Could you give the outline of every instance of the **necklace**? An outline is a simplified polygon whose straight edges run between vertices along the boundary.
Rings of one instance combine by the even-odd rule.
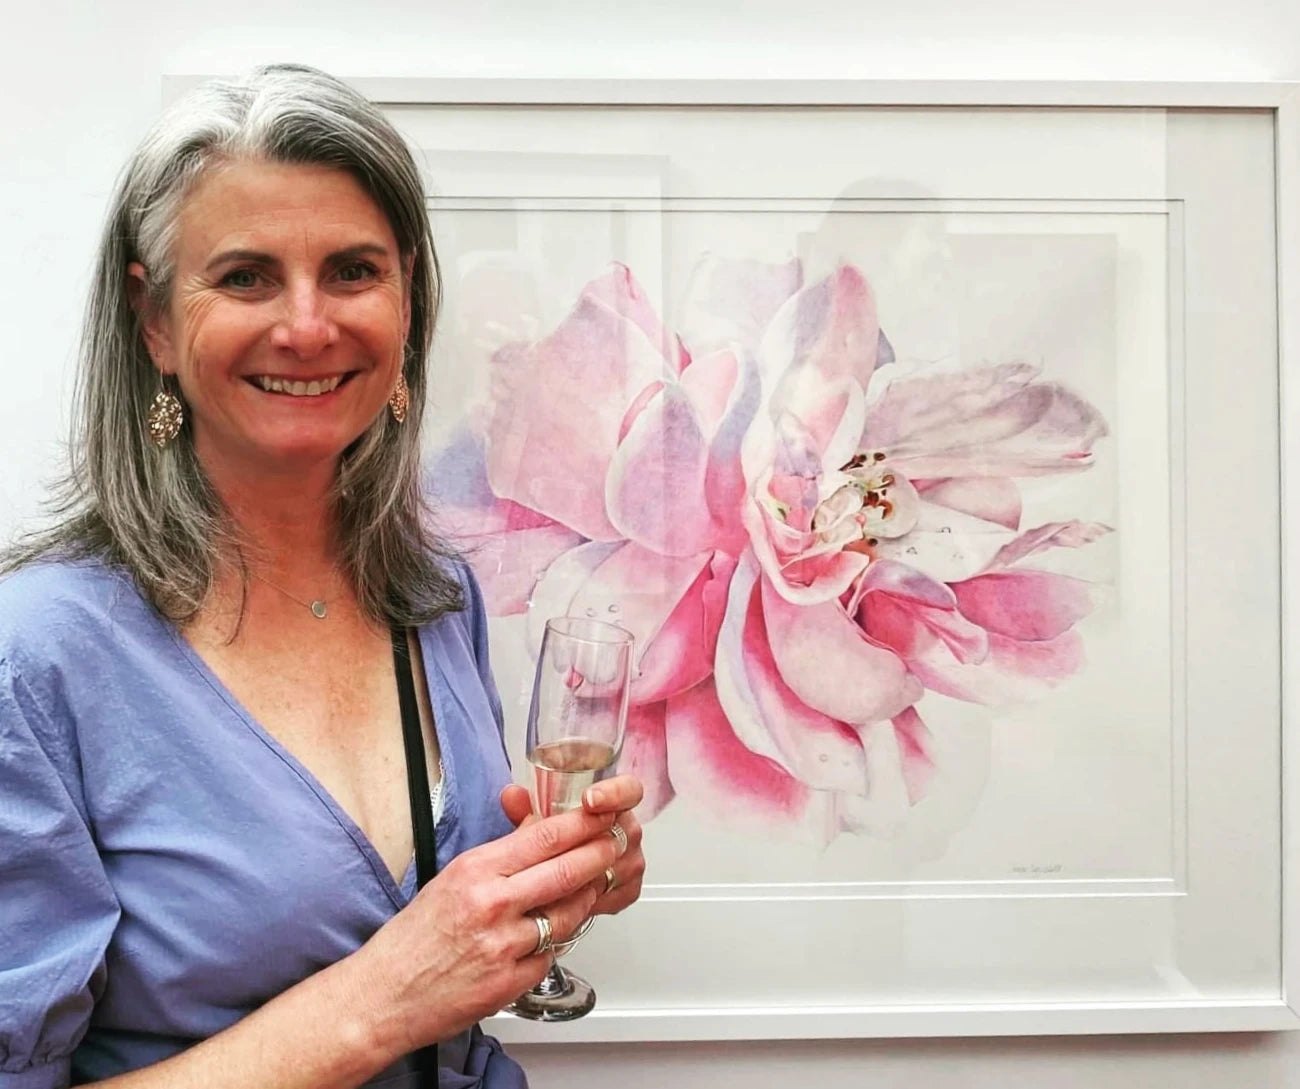
[[[309,602],[303,600],[267,578],[250,571],[253,577],[273,588],[286,597],[308,609],[318,619],[325,619],[328,614],[326,599],[318,598]]]

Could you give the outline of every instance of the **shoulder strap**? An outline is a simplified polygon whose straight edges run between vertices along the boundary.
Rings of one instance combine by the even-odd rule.
[[[403,732],[416,863],[417,888],[422,888],[436,873],[436,836],[428,780],[424,742],[412,672],[407,630],[394,625],[391,636]],[[438,1089],[438,1063],[437,1044],[419,1049],[415,1056],[424,1089]]]

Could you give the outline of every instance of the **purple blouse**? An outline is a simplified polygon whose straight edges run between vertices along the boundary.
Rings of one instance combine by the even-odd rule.
[[[46,1089],[105,1078],[159,1061],[226,1028],[295,983],[356,950],[415,894],[414,864],[398,885],[365,835],[310,772],[254,720],[177,632],[148,605],[126,575],[99,564],[47,563],[24,569],[0,583],[0,1089]],[[437,831],[439,864],[511,830],[497,797],[511,776],[501,734],[501,708],[488,667],[486,622],[481,596],[468,568],[459,567],[467,605],[419,631],[447,787]],[[523,1089],[525,1077],[494,1041],[475,1028],[440,1044],[441,1089]],[[367,1084],[394,1089],[419,1085],[412,1064],[405,1058]]]

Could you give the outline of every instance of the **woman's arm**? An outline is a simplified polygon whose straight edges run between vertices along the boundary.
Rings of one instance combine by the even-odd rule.
[[[356,953],[328,967],[286,991],[228,1029],[163,1062],[94,1084],[109,1089],[145,1089],[194,1086],[229,1087],[265,1086],[281,1089],[345,1089],[360,1086],[403,1055],[399,1041],[386,1031],[379,1003]]]
[[[365,1082],[403,1056],[433,1041],[454,1036],[537,983],[549,968],[549,956],[532,954],[539,930],[527,911],[544,908],[558,941],[575,930],[593,908],[601,874],[619,855],[614,837],[608,834],[612,816],[575,811],[540,821],[460,855],[358,951],[296,985],[228,1029],[161,1063],[97,1083],[107,1089],[184,1089],[190,1087],[245,1089],[350,1089]]]

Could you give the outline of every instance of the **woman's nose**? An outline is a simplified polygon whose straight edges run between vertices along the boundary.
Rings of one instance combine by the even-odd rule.
[[[283,294],[284,310],[272,331],[271,339],[273,346],[290,350],[303,359],[312,358],[338,341],[338,329],[329,312],[329,300],[314,282],[304,282],[290,285]]]

